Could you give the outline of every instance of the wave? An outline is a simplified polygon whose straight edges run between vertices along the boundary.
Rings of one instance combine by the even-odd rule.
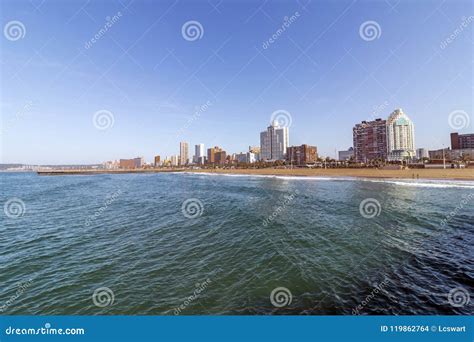
[[[178,174],[187,174],[208,176],[229,177],[260,178],[272,178],[288,180],[319,181],[356,181],[391,184],[402,186],[436,188],[459,188],[474,189],[474,181],[445,180],[433,179],[414,180],[410,179],[390,179],[384,178],[377,179],[373,178],[351,177],[336,177],[314,176],[293,176],[271,175],[241,174],[211,173],[207,172],[175,172]]]

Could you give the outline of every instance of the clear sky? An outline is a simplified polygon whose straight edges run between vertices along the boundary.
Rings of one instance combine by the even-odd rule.
[[[291,115],[290,146],[304,143],[316,145],[320,154],[333,157],[335,149],[346,149],[352,145],[352,127],[360,121],[386,117],[396,108],[401,108],[415,123],[416,147],[437,148],[449,145],[449,133],[454,131],[449,122],[449,114],[457,110],[467,112],[470,122],[462,125],[460,132],[473,132],[473,9],[471,0],[432,1],[428,0],[332,1],[220,1],[216,0],[170,1],[117,0],[113,1],[6,0],[1,2],[1,78],[2,154],[0,163],[97,163],[107,160],[143,156],[149,162],[156,153],[163,156],[179,153],[179,140],[187,141],[194,153],[194,144],[219,145],[229,153],[246,151],[249,145],[259,145],[259,133],[268,126],[272,113],[283,109]],[[105,109],[113,115],[113,125],[100,121],[94,122],[94,114]],[[198,37],[181,28],[189,21],[198,21]],[[207,103],[209,107],[195,114],[197,108]],[[99,38],[87,47],[96,34]],[[110,26],[102,33],[108,19]]]

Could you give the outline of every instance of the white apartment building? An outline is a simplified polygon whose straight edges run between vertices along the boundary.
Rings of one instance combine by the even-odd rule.
[[[393,161],[400,161],[409,158],[413,158],[416,156],[415,145],[415,141],[414,124],[406,114],[400,109],[396,109],[389,117],[386,123],[387,131],[387,144],[388,160]]]
[[[195,153],[193,157],[193,163],[198,164],[204,164],[206,154],[205,153],[205,147],[203,143],[195,145]]]

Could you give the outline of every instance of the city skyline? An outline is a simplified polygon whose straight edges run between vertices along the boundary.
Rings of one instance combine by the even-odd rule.
[[[472,31],[472,4],[466,0],[448,4],[439,1],[411,4],[348,0],[335,3],[298,2],[266,3],[223,3],[214,8],[210,3],[166,2],[149,4],[129,1],[92,4],[78,1],[69,6],[40,6],[39,10],[27,2],[2,3],[2,27],[17,20],[25,27],[22,39],[2,36],[2,89],[1,101],[2,123],[2,163],[51,164],[88,164],[140,155],[150,162],[156,154],[173,155],[180,141],[204,142],[208,146],[222,145],[226,151],[244,152],[249,145],[258,145],[262,122],[270,123],[274,112],[284,111],[290,114],[292,135],[290,145],[316,144],[321,155],[336,157],[336,151],[345,150],[352,145],[352,127],[357,122],[388,116],[392,109],[401,107],[417,125],[416,147],[434,150],[450,144],[449,133],[468,133],[472,131],[472,60],[466,51]],[[449,116],[456,112],[465,113],[466,123],[461,129],[453,129]],[[197,39],[186,35],[185,24],[192,21],[199,22]],[[363,24],[372,23],[376,36],[367,36]]]
[[[276,115],[272,115],[272,122],[265,131],[260,132],[260,147],[249,146],[247,152],[237,151],[228,151],[218,146],[208,148],[206,154],[205,143],[195,144],[195,153],[190,157],[188,153],[189,142],[179,142],[179,154],[166,155],[160,166],[170,162],[171,166],[180,166],[214,164],[225,164],[228,159],[242,163],[285,161],[291,164],[298,159],[298,164],[314,164],[318,157],[328,158],[340,161],[349,161],[353,158],[353,162],[366,163],[373,161],[378,161],[396,162],[420,160],[424,158],[429,158],[429,154],[438,155],[440,150],[443,155],[445,148],[429,150],[415,145],[415,125],[408,115],[400,108],[395,108],[386,119],[378,118],[372,121],[363,121],[354,125],[352,135],[354,144],[347,150],[336,151],[335,157],[318,155],[317,147],[305,143],[300,146],[289,143],[289,126],[291,122],[287,112],[281,112]],[[471,156],[474,149],[474,133],[461,134],[453,131],[450,135],[450,146],[446,150],[452,149],[460,157],[464,152],[466,157]],[[155,158],[161,158],[158,154]]]

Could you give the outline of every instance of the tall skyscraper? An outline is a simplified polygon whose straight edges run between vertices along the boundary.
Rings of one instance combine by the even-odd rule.
[[[204,164],[205,152],[205,148],[203,143],[195,145],[195,154],[193,158],[193,162],[197,164]]]
[[[415,141],[414,124],[404,112],[400,109],[397,109],[391,113],[386,123],[387,127],[387,146],[388,160],[395,161],[401,161],[407,158],[413,158],[416,156],[415,145]]]
[[[280,127],[276,119],[267,129],[266,131],[260,133],[260,144],[261,146],[260,151],[261,155],[260,156],[261,160],[281,160],[285,159],[288,146],[289,146],[289,131],[288,127]]]
[[[180,166],[184,166],[187,164],[188,160],[188,146],[189,146],[187,142],[180,142],[180,147],[179,164]]]
[[[387,157],[387,132],[386,121],[379,118],[373,121],[368,122],[363,120],[360,124],[356,124],[353,130],[354,157],[357,162],[367,162],[376,159],[381,159],[385,160]]]

